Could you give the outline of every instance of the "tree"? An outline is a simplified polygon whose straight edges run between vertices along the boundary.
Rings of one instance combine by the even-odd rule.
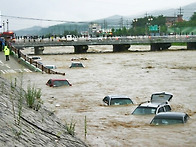
[[[196,21],[196,12],[193,12],[195,13],[191,16],[190,21]]]

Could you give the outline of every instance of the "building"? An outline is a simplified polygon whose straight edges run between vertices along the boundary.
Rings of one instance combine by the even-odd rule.
[[[179,15],[176,16],[178,17],[172,16],[174,17],[168,16],[164,17],[166,18],[166,26],[169,27],[173,26],[175,23],[179,22],[183,22],[183,15],[181,14]]]

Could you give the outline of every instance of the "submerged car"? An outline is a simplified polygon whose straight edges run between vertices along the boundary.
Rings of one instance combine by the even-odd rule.
[[[55,69],[58,68],[54,65],[46,65],[44,66],[48,69]]]
[[[50,87],[54,87],[67,86],[72,86],[72,84],[70,84],[68,80],[64,79],[49,79],[47,83],[45,84]]]
[[[33,59],[35,61],[41,61],[43,59],[39,56],[33,56],[29,58]]]
[[[158,93],[152,94],[151,99],[151,101],[144,102],[140,104],[139,105],[132,113],[132,114],[137,115],[142,115],[157,114],[161,112],[166,112],[171,111],[171,109],[170,105],[168,101],[170,101],[171,100],[173,96],[172,94],[167,94],[169,93],[161,92],[163,93]]]
[[[107,95],[109,96],[105,96],[103,100],[104,103],[109,106],[110,105],[124,105],[133,104],[133,102],[128,96],[118,95]]]
[[[84,67],[84,65],[80,62],[72,62],[71,66],[70,67],[70,68],[77,67]]]
[[[163,112],[161,113],[160,113],[156,115],[155,115],[150,124],[155,125],[167,125],[178,124],[182,124],[187,122],[189,118],[188,114],[180,112]]]
[[[146,115],[153,114],[157,114],[161,112],[166,112],[171,111],[171,108],[168,102],[158,103],[154,103],[148,102],[146,103],[141,103],[132,113],[132,114],[137,115]]]

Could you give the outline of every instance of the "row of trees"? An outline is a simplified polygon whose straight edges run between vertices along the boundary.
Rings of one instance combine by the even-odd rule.
[[[132,22],[132,27],[130,28],[123,27],[122,29],[112,29],[112,31],[113,35],[117,36],[132,35],[134,36],[139,35],[146,35],[160,33],[165,33],[167,32],[167,28],[165,24],[166,24],[166,19],[163,15],[159,15],[161,16],[155,17],[151,16],[142,18],[134,19]],[[156,30],[150,30],[149,27],[152,26],[156,26],[154,25],[158,26],[158,29]]]

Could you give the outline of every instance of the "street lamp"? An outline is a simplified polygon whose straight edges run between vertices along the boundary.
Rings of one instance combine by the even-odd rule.
[[[135,32],[136,26],[136,24],[138,20],[137,19],[133,19],[132,22],[134,32]]]
[[[150,17],[146,20],[148,21],[146,25],[146,36],[148,33],[147,29],[148,27],[149,26],[150,26],[152,20],[153,22],[153,18],[151,17]]]

